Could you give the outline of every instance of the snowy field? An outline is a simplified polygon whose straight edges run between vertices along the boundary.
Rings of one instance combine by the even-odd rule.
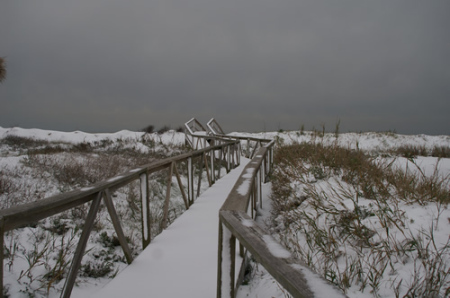
[[[91,134],[80,132],[69,133],[36,129],[0,128],[0,205],[2,209],[44,198],[56,194],[85,186],[121,173],[133,167],[147,163],[152,160],[185,152],[184,143],[184,134],[171,131],[161,134],[146,134],[142,132],[121,131],[113,134]],[[79,236],[76,232],[82,223],[78,219],[86,213],[86,208],[79,208],[73,211],[6,234],[5,239],[4,283],[11,297],[56,297],[64,281],[61,273],[66,271],[73,250]],[[450,174],[450,159],[427,156],[417,156],[413,158],[398,157],[398,147],[414,147],[430,153],[437,148],[450,148],[450,136],[402,135],[391,133],[347,133],[322,135],[316,132],[274,132],[253,134],[233,133],[242,136],[250,136],[276,139],[278,145],[286,145],[298,142],[316,142],[328,145],[336,144],[346,148],[363,150],[377,159],[419,176],[439,175],[447,184]],[[92,234],[77,284],[84,290],[95,289],[106,283],[126,266],[121,248],[117,246],[112,227],[106,216],[100,215],[96,224],[97,230]],[[442,251],[443,267],[449,268],[448,244],[450,227],[450,214],[446,204],[413,204],[401,202],[395,207],[402,212],[402,221],[408,225],[401,231],[421,231],[425,243],[436,246],[435,251]],[[390,287],[397,285],[400,292],[418,269],[417,264],[409,258],[388,265],[386,276],[395,276],[380,284],[378,292],[371,292],[368,286],[365,291],[360,291],[360,285],[348,287],[347,294],[351,297],[395,297]],[[116,207],[120,217],[127,223],[123,230],[129,236],[134,255],[140,254],[139,211],[138,189],[131,187],[115,192]],[[289,297],[260,266],[253,264],[252,280],[240,288],[239,297]],[[276,237],[282,239],[282,226],[272,226],[278,222],[270,218],[270,200],[261,212],[260,224],[266,224]],[[333,176],[328,179],[317,179],[313,177],[306,177],[319,190],[328,190],[340,184]],[[173,188],[172,193],[172,221],[184,211],[179,190]],[[155,175],[153,186],[154,214],[157,219],[163,190],[157,184],[162,178]],[[368,217],[364,224],[374,230],[386,231],[379,223]],[[392,229],[390,236],[400,242],[408,238],[398,230]],[[354,211],[354,203],[350,199],[339,206],[347,211]],[[360,197],[357,205],[367,207],[371,204],[368,198]],[[303,185],[293,182],[293,186],[302,196]],[[433,241],[426,242],[426,238],[431,228],[433,232]],[[298,236],[298,243],[304,245],[306,240]],[[83,175],[68,176],[66,171]],[[450,286],[447,275],[446,286]],[[438,295],[446,295],[445,290]],[[398,286],[400,279],[405,281]]]

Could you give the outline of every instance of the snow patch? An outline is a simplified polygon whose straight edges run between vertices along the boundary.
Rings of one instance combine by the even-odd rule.
[[[252,220],[245,219],[243,220],[242,221],[242,225],[244,225],[246,227],[253,227],[254,225],[254,221]]]
[[[122,177],[123,179],[123,176],[119,176],[121,175],[114,177],[107,180],[107,182],[114,182],[120,180]]]
[[[248,190],[249,190],[251,183],[251,181],[249,180],[245,180],[238,188],[237,190],[239,194],[243,196],[246,195]]]
[[[342,297],[343,295],[341,292],[319,276],[319,275],[315,273],[309,269],[298,264],[291,264],[290,266],[294,269],[302,272],[305,278],[310,289],[315,295],[317,297]]]
[[[263,241],[265,242],[267,247],[272,255],[278,258],[287,258],[291,257],[291,255],[289,251],[288,251],[284,248],[278,243],[269,235],[264,235],[263,237]]]

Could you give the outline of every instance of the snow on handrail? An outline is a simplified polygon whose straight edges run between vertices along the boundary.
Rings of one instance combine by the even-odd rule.
[[[219,236],[218,259],[217,298],[235,298],[235,291],[242,281],[247,254],[241,249],[240,253],[244,260],[241,266],[239,276],[236,283],[235,273],[236,251],[236,239],[259,263],[263,265],[270,274],[295,298],[304,297],[346,297],[339,289],[322,278],[297,259],[293,258],[289,252],[282,247],[253,220],[256,215],[257,206],[262,204],[261,184],[270,171],[274,141],[271,141],[257,151],[253,159],[245,168],[219,211]]]

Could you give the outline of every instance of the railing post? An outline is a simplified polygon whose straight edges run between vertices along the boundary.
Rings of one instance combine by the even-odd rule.
[[[242,148],[240,140],[239,143],[237,145],[237,164],[240,165],[240,160],[242,152]]]
[[[173,170],[174,163],[172,162],[168,170],[167,184],[166,193],[166,198],[165,200],[163,214],[162,229],[165,229],[167,226],[168,214],[168,210],[171,192],[171,186],[172,182]]]
[[[188,196],[189,204],[192,205],[194,201],[195,191],[194,193],[193,170],[193,166],[192,157],[190,157],[189,156],[187,165],[188,179]]]
[[[217,298],[235,298],[235,269],[236,239],[228,229],[219,221],[219,237],[218,260],[218,270],[217,293]]]
[[[250,140],[248,137],[247,142],[247,148],[246,157],[249,158],[250,158]]]
[[[199,174],[197,190],[197,197],[199,197],[200,196],[201,184],[203,168],[203,154],[202,154],[199,161]]]
[[[215,151],[214,149],[210,151],[211,167],[211,180],[213,184],[214,184],[216,180],[215,169],[214,161],[215,159]]]
[[[260,208],[262,208],[262,174],[261,176],[262,171],[261,167],[260,167],[257,173],[257,179],[256,184],[257,182],[257,188],[258,196],[260,204]]]
[[[142,204],[141,213],[142,237],[143,249],[145,249],[151,240],[151,220],[150,215],[149,196],[148,173],[146,172],[140,175],[140,186],[141,206]]]
[[[1,218],[0,219],[0,266],[1,264],[0,273],[0,297],[3,297],[3,282],[4,262],[4,221],[3,217]]]
[[[227,158],[226,156],[227,162],[227,173],[229,173],[231,169],[230,166],[230,157],[231,145],[229,145],[225,148],[227,148]]]

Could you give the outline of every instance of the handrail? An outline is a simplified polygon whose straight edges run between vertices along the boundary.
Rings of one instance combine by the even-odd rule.
[[[262,203],[261,184],[270,171],[271,159],[274,141],[271,141],[257,151],[256,155],[244,169],[219,212],[218,274],[217,283],[217,298],[234,298],[236,293],[235,289],[240,285],[246,263],[246,255],[244,248],[295,298],[304,297],[346,297],[337,288],[313,272],[304,264],[298,260],[292,258],[291,254],[280,245],[253,220],[256,216],[257,205],[259,200],[260,208]],[[241,265],[240,274],[236,282],[235,274],[236,250],[236,238],[240,244],[240,254],[244,259]]]
[[[5,232],[27,225],[78,206],[88,202],[92,202],[82,231],[62,293],[60,297],[70,297],[86,246],[97,213],[102,200],[106,206],[118,238],[128,263],[132,263],[133,259],[112,201],[111,192],[136,180],[140,181],[140,194],[142,205],[141,211],[142,243],[144,248],[151,242],[151,226],[149,214],[149,174],[163,170],[168,169],[167,186],[166,196],[163,213],[164,215],[162,224],[164,228],[167,222],[171,183],[173,175],[176,176],[187,210],[194,202],[195,198],[199,196],[201,184],[202,169],[205,168],[210,187],[215,180],[220,178],[221,161],[223,161],[227,172],[238,165],[240,161],[240,141],[222,140],[219,144],[202,149],[157,161],[138,167],[120,175],[84,188],[53,196],[34,202],[6,209],[0,211],[0,247],[3,247],[4,237]],[[184,190],[177,168],[177,163],[187,161],[188,180],[187,185],[187,196]],[[199,167],[198,185],[194,188],[194,159],[198,159]],[[0,269],[0,296],[3,291],[3,265]],[[0,249],[0,264],[3,264],[3,249]],[[218,160],[218,172],[215,171],[215,164]]]

